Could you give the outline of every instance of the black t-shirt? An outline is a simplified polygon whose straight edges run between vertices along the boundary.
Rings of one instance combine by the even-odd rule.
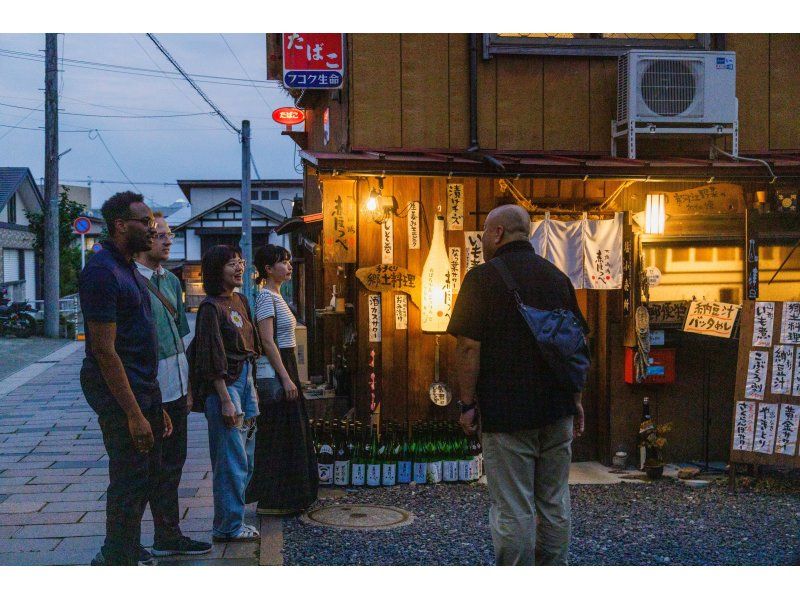
[[[528,327],[519,313],[513,296],[494,267],[487,263],[474,268],[467,273],[459,292],[448,329],[449,334],[468,337],[481,343],[480,366],[476,390],[481,410],[483,431],[504,432],[539,428],[576,413],[572,392],[557,387]],[[555,266],[537,255],[528,241],[516,241],[500,247],[496,254],[507,266],[518,285],[523,302],[533,307],[544,310],[567,309],[573,312],[588,330],[577,303],[574,289],[568,277]]]

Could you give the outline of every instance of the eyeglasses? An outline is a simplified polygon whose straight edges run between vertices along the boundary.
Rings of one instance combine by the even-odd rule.
[[[240,268],[245,268],[246,264],[246,260],[232,260],[226,263],[226,266],[229,266],[233,268],[242,267]]]
[[[166,239],[172,240],[176,237],[174,233],[157,233],[155,236],[156,239],[161,240],[168,240]]]
[[[139,222],[144,225],[148,228],[156,228],[156,223],[155,219],[148,217],[143,217],[141,218],[127,218],[123,221],[134,221]]]

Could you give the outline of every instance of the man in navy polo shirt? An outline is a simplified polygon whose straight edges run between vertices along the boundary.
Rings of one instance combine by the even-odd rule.
[[[162,408],[157,373],[157,340],[148,290],[136,270],[133,254],[151,249],[155,226],[152,213],[141,195],[130,192],[113,194],[101,208],[109,234],[109,240],[103,242],[103,249],[93,256],[80,275],[80,299],[86,330],[86,354],[81,371],[81,384],[88,403],[96,411],[109,459],[109,482],[107,498],[105,543],[92,564],[119,565],[136,565],[140,559],[140,526],[151,485],[160,463],[161,437],[171,433],[172,424]]]

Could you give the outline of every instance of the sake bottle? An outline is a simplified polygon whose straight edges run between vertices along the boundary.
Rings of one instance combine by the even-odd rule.
[[[403,436],[403,441],[400,447],[397,463],[397,482],[401,484],[406,484],[412,482],[412,461],[410,453],[410,445],[406,427],[406,432]]]
[[[385,449],[383,453],[382,466],[382,478],[381,482],[383,486],[393,486],[397,483],[396,479],[397,463],[395,451],[394,431],[390,425],[391,432],[387,434],[384,445]]]
[[[342,431],[340,428],[340,433],[336,445],[336,449],[334,465],[334,485],[344,487],[350,485],[351,463],[351,454],[349,444],[349,431]]]
[[[427,483],[427,457],[425,440],[423,435],[421,426],[418,426],[414,432],[412,447],[412,455],[413,481],[417,484],[423,484]]]
[[[455,435],[451,427],[449,427],[445,442],[445,449],[443,457],[443,465],[442,476],[444,482],[457,482],[459,477],[458,475],[459,465]]]
[[[381,483],[381,462],[379,452],[378,430],[376,426],[372,428],[369,453],[366,466],[366,485],[370,487],[378,487]]]
[[[460,439],[459,446],[459,481],[468,482],[472,480],[472,459],[470,454],[468,438],[465,436]]]
[[[319,484],[325,486],[329,486],[333,484],[334,453],[333,442],[329,431],[326,426],[323,432],[317,456]]]
[[[360,425],[357,425],[357,435],[352,454],[351,460],[352,464],[351,471],[351,482],[353,486],[364,486],[366,482],[365,442],[364,444],[363,430]]]
[[[442,462],[439,444],[439,438],[435,427],[434,431],[431,435],[428,442],[427,477],[427,482],[433,484],[440,483],[442,480]]]

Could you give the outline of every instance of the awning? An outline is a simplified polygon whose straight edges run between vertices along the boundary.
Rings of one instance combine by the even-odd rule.
[[[706,181],[723,180],[772,180],[771,170],[779,178],[800,178],[800,150],[746,155],[741,157],[766,161],[769,168],[762,163],[745,160],[722,159],[708,160],[683,157],[654,159],[637,159],[617,158],[598,153],[577,154],[483,150],[478,152],[381,149],[359,149],[344,153],[301,151],[300,155],[308,166],[322,174],[374,175],[461,176],[484,176],[498,178],[528,177],[613,179],[670,180],[694,179]]]
[[[277,227],[275,229],[276,234],[283,235],[302,229],[304,226],[315,223],[321,223],[323,219],[322,212],[290,218]]]

